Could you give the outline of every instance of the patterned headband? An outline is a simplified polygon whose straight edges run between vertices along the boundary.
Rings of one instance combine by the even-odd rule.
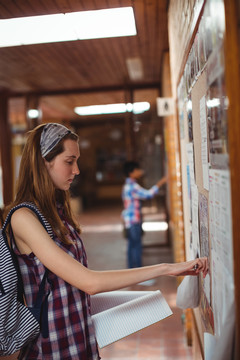
[[[64,126],[60,124],[54,123],[49,123],[45,125],[41,134],[40,142],[41,154],[43,158],[59,143],[64,136],[71,132],[69,129]]]

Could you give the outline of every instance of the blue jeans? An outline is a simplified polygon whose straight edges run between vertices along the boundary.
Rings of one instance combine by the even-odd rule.
[[[141,223],[136,223],[131,226],[131,227],[127,229],[128,249],[128,268],[142,267],[142,238],[141,240],[142,234],[142,227]]]

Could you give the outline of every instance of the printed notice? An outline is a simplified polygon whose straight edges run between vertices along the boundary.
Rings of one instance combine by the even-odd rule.
[[[231,207],[230,174],[228,170],[209,170],[210,187],[209,198],[210,203],[209,212],[209,231],[211,242],[211,270],[212,300],[214,319],[215,335],[220,336],[224,329],[224,322],[234,297],[233,261],[232,238]]]
[[[189,172],[191,184],[191,186],[195,185],[195,178],[194,161],[194,156],[193,143],[189,143],[187,144],[186,145],[186,149],[188,162],[189,168]]]
[[[199,210],[199,197],[197,185],[195,185],[191,187],[192,203],[192,238],[193,252],[196,256],[197,253],[200,254],[200,250],[199,233],[199,218],[198,214]]]
[[[205,96],[203,96],[200,101],[200,117],[201,137],[201,155],[202,161],[203,181],[203,185],[206,190],[209,190],[209,177],[208,170],[209,172],[208,157],[208,151],[207,130],[206,109],[206,101]]]

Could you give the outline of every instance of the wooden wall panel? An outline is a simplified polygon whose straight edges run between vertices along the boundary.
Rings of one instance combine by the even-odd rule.
[[[179,146],[178,127],[176,115],[164,117],[165,145],[167,157],[167,163],[169,202],[170,224],[174,254],[175,261],[185,261],[185,256],[184,234],[183,225],[182,199],[181,186],[181,182],[180,161]],[[164,55],[162,77],[162,91],[161,95],[164,97],[171,97],[170,69],[169,54],[167,51]]]
[[[240,212],[240,193],[239,189],[240,169],[240,156],[239,152],[240,136],[240,104],[239,100],[240,88],[240,43],[239,39],[240,21],[240,5],[238,0],[230,1],[225,0],[226,22],[226,32],[227,40],[225,44],[226,72],[226,84],[229,101],[229,107],[228,111],[229,115],[229,133],[228,131],[229,144],[231,176],[232,202],[232,217],[233,235],[234,261],[235,291],[236,313],[236,359],[239,359],[240,353],[240,274],[239,270],[240,246],[239,216]]]

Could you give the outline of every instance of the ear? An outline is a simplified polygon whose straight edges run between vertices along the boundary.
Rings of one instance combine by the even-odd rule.
[[[44,159],[44,163],[48,171],[49,171],[52,166],[52,162],[51,161],[49,162]]]

